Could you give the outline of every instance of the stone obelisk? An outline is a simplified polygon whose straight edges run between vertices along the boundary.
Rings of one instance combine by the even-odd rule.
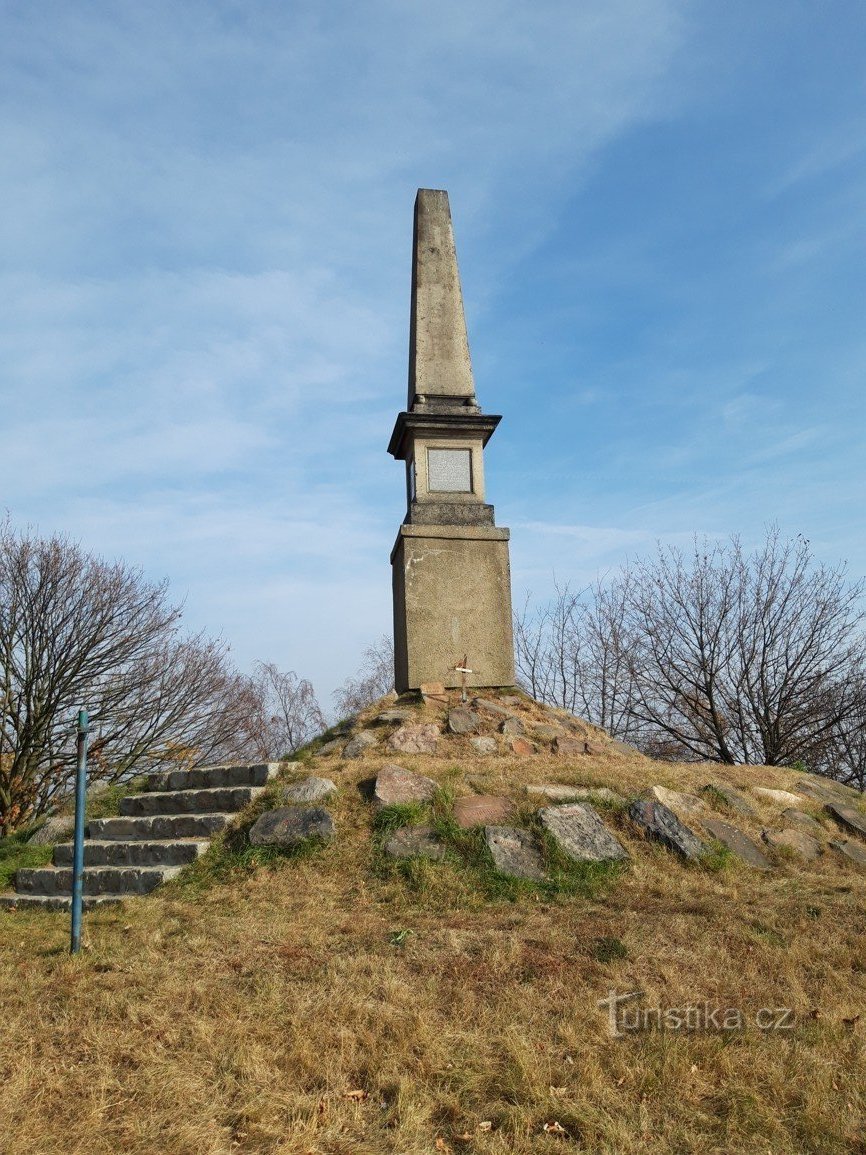
[[[508,529],[495,527],[493,506],[485,502],[483,450],[501,417],[483,414],[476,400],[448,196],[445,191],[421,189],[416,196],[413,241],[408,405],[398,416],[388,449],[395,458],[406,462],[407,512],[391,554],[394,616],[395,687],[401,693],[434,681],[449,686],[496,687],[514,684],[514,671]]]

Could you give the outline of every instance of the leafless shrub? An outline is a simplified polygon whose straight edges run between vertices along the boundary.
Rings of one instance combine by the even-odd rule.
[[[265,760],[279,759],[291,754],[324,730],[326,723],[311,683],[291,671],[283,672],[273,663],[259,662],[249,685],[250,709],[244,727],[253,756]]]
[[[340,717],[352,716],[390,692],[394,686],[394,653],[392,637],[383,634],[379,640],[366,648],[360,668],[354,676],[349,677],[333,695],[337,712]]]
[[[235,743],[247,704],[244,681],[228,664],[225,646],[201,636],[185,637],[180,634],[181,609],[168,603],[166,582],[149,584],[138,570],[98,560],[64,537],[42,539],[30,533],[16,533],[7,521],[0,526],[0,829],[8,831],[44,812],[56,798],[70,792],[75,762],[74,717],[79,706],[87,708],[91,721],[89,773],[93,781],[115,781],[143,769],[166,763],[196,764],[207,761]]]

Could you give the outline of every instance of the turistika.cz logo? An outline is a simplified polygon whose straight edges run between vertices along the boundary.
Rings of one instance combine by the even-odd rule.
[[[748,1013],[741,1008],[721,1006],[705,1000],[679,1007],[643,1006],[636,1002],[644,996],[643,991],[619,992],[611,988],[606,998],[597,1001],[597,1007],[607,1011],[609,1034],[616,1039],[635,1033],[652,1030],[675,1032],[726,1032],[741,1031],[753,1028],[763,1032],[794,1029],[795,1021],[793,1010],[787,1007],[764,1007]]]

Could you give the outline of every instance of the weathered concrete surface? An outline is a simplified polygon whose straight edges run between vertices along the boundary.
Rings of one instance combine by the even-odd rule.
[[[391,805],[403,805],[427,802],[432,798],[437,788],[437,784],[434,780],[396,765],[386,765],[377,774],[373,795],[373,804],[378,809]]]
[[[541,881],[545,878],[541,855],[535,847],[531,836],[528,831],[506,826],[486,826],[485,831],[485,840],[497,870],[508,876],[536,881]]]
[[[596,811],[591,806],[573,803],[567,805],[548,807],[539,811],[540,820],[562,851],[575,861],[596,861],[619,860],[628,858],[628,853],[615,836],[607,830]]]
[[[286,786],[283,792],[284,797],[288,803],[312,803],[321,801],[336,792],[337,788],[332,780],[313,776],[309,776],[298,782]]]
[[[412,409],[418,395],[425,397],[448,396],[474,400],[475,393],[448,193],[443,190],[419,189],[415,200],[413,239],[408,408]]]
[[[703,825],[710,835],[721,842],[736,855],[750,866],[756,869],[767,870],[772,869],[772,865],[755,842],[741,831],[725,822],[715,819],[707,818],[703,820]]]
[[[678,818],[674,812],[653,797],[645,796],[636,800],[629,809],[629,816],[643,831],[646,836],[659,842],[689,860],[695,860],[708,849],[698,836]]]
[[[465,677],[469,687],[512,685],[515,681],[511,609],[511,587],[507,529],[479,526],[426,526],[402,525],[392,555],[396,687],[399,692],[419,688],[423,682],[438,681],[449,687],[460,687],[462,676],[453,669],[465,653],[473,673]]]
[[[320,807],[288,806],[268,811],[259,818],[250,830],[249,837],[250,843],[255,846],[278,846],[291,848],[313,838],[328,841],[334,837],[334,823],[329,813]]]
[[[429,826],[404,826],[397,830],[384,845],[384,852],[391,857],[400,859],[420,857],[437,861],[444,859],[448,848]]]
[[[252,764],[228,764],[184,770],[156,771],[147,775],[147,790],[157,792],[244,786],[263,786],[277,775],[282,768],[291,765],[289,761]]]
[[[828,803],[824,808],[836,821],[846,829],[866,838],[866,814],[849,806],[845,806],[834,803]]]
[[[121,799],[118,808],[122,817],[134,817],[164,814],[208,814],[220,812],[233,812],[241,809],[261,793],[263,787],[226,787],[213,789],[181,790],[135,794]]]
[[[781,848],[791,851],[809,860],[817,859],[822,853],[822,848],[819,842],[804,831],[787,829],[782,831],[762,831],[762,838],[770,847]]]
[[[432,755],[436,753],[440,732],[439,726],[432,723],[423,723],[419,724],[406,724],[393,733],[388,740],[388,746],[391,750],[399,753],[422,754],[428,754]]]
[[[463,830],[482,825],[502,825],[511,820],[515,812],[515,806],[510,800],[504,797],[488,795],[474,795],[456,798],[453,813],[456,824]]]

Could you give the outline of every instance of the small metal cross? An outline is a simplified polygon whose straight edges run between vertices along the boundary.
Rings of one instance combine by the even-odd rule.
[[[457,664],[453,667],[454,671],[461,673],[461,701],[466,704],[467,698],[466,676],[475,672],[467,666],[468,655],[464,655],[462,662]]]

